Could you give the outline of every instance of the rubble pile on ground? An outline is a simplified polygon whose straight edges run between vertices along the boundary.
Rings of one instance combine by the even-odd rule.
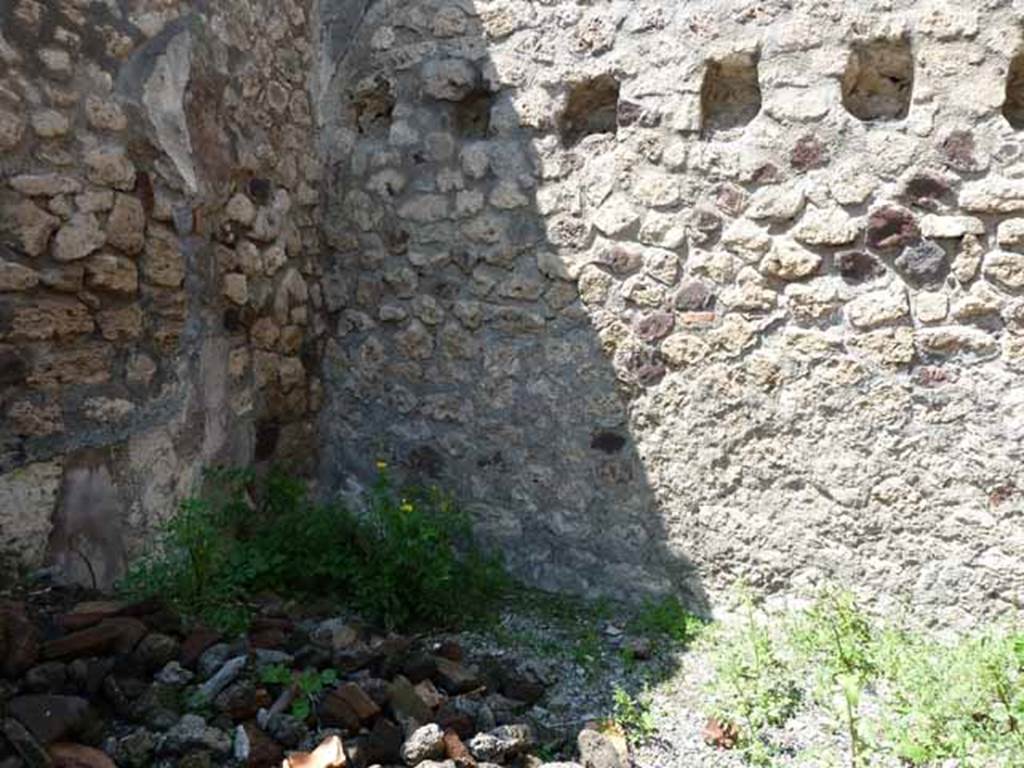
[[[60,591],[48,590],[41,596],[0,602],[0,768],[62,768],[249,766],[316,767],[421,766],[425,768],[487,768],[495,766],[538,767],[536,726],[523,714],[544,695],[549,682],[534,664],[500,656],[470,658],[458,641],[376,633],[348,618],[295,619],[271,608],[261,610],[245,634],[234,639],[202,627],[186,628],[179,617],[156,602],[130,603],[107,600],[74,601]],[[596,759],[609,745],[580,738],[584,764],[600,768],[620,762]]]

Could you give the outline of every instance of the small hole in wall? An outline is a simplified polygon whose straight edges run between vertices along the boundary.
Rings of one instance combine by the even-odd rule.
[[[1024,128],[1024,53],[1019,53],[1011,60],[1007,76],[1005,99],[1002,109],[1002,113],[1011,126],[1016,129]]]
[[[743,53],[707,62],[701,90],[701,130],[705,137],[743,127],[751,122],[761,110],[762,98],[759,84],[758,53]]]
[[[265,461],[273,457],[276,450],[280,435],[280,425],[275,421],[272,420],[268,421],[261,421],[256,426],[254,453],[254,457],[256,461]]]
[[[909,111],[913,87],[914,73],[914,61],[909,39],[904,38],[895,40],[878,40],[853,45],[842,83],[842,99],[845,110],[862,121],[903,119]]]
[[[352,108],[355,125],[360,134],[369,135],[379,135],[390,130],[391,117],[395,106],[396,100],[391,84],[386,79],[378,78],[360,83],[351,97]]]
[[[559,118],[558,125],[563,145],[567,147],[576,146],[585,136],[599,134],[616,134],[618,125],[617,118],[620,86],[617,80],[609,75],[602,75],[595,78],[572,85],[566,107]]]
[[[483,90],[476,90],[454,105],[454,119],[456,131],[461,138],[472,139],[482,139],[488,136],[490,129],[492,98],[491,94]]]

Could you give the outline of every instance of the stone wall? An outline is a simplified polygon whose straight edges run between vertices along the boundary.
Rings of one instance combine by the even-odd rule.
[[[98,3],[79,0],[14,0],[0,4],[0,426],[0,572],[52,565],[73,579],[109,585],[159,522],[197,485],[204,464],[299,458],[298,468],[310,471],[310,414],[317,408],[315,281],[319,249],[317,213],[319,175],[307,82],[313,66],[310,3],[297,0],[219,0],[215,3],[150,0]]]
[[[804,591],[825,580],[862,587],[880,606],[911,599],[915,610],[951,622],[1012,607],[1024,582],[1021,461],[1024,422],[1024,14],[1009,3],[653,0],[194,0],[15,0],[0,7],[0,554],[8,569],[53,564],[75,578],[108,583],[211,463],[281,462],[318,477],[323,496],[352,495],[384,457],[406,476],[452,487],[521,577],[545,587],[627,596],[676,589],[702,609],[740,579],[763,591]]]
[[[324,301],[331,335],[324,356],[325,401],[320,423],[323,487],[343,491],[367,481],[376,458],[455,487],[490,538],[503,544],[517,572],[541,585],[631,596],[647,590],[683,589],[697,605],[742,579],[761,591],[806,590],[826,579],[860,587],[881,605],[912,599],[915,610],[953,622],[1014,606],[1024,581],[1021,461],[1024,415],[1024,170],[1021,12],[1006,2],[711,2],[522,0],[324,1],[315,95],[325,176]]]

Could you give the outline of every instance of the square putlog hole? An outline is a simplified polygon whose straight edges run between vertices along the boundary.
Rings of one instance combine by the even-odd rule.
[[[604,75],[572,85],[566,107],[558,119],[558,127],[563,145],[567,147],[574,146],[587,136],[598,134],[616,134],[618,126],[619,82],[611,75]]]
[[[1011,61],[1007,75],[1006,84],[1005,100],[1002,109],[1002,113],[1011,126],[1015,129],[1024,128],[1024,53],[1019,53]]]
[[[454,121],[456,130],[459,136],[466,139],[482,139],[488,137],[490,130],[491,114],[493,98],[491,94],[482,90],[475,90],[454,105]]]
[[[878,40],[854,45],[842,80],[842,99],[845,109],[852,115],[863,121],[904,119],[909,112],[914,80],[914,60],[909,38],[894,40]]]
[[[701,130],[704,137],[737,131],[750,123],[761,112],[762,96],[759,83],[758,58],[756,54],[736,54],[720,60],[712,60],[707,62],[701,90]]]

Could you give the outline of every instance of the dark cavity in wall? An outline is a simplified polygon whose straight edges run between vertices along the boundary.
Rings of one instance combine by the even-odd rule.
[[[619,82],[611,75],[602,75],[595,78],[572,85],[565,110],[561,114],[558,121],[558,127],[564,147],[576,146],[585,136],[597,134],[616,134],[618,126]]]
[[[1024,128],[1024,53],[1018,53],[1010,62],[1006,83],[1005,100],[1002,109],[1003,115],[1012,127],[1016,129]]]
[[[707,61],[701,92],[701,127],[703,136],[707,137],[744,127],[752,121],[761,110],[762,98],[759,82],[758,53],[738,53],[719,60]]]
[[[863,121],[903,119],[909,111],[913,87],[914,73],[914,60],[909,38],[876,40],[853,45],[842,83],[842,99],[845,109],[852,115]]]
[[[454,105],[454,122],[456,131],[459,136],[466,139],[482,139],[488,136],[490,128],[492,101],[492,95],[484,90],[475,90]]]
[[[392,114],[396,101],[392,85],[386,78],[379,77],[365,79],[357,85],[351,97],[351,105],[355,124],[360,133],[366,135],[379,135],[386,134],[390,128]]]

